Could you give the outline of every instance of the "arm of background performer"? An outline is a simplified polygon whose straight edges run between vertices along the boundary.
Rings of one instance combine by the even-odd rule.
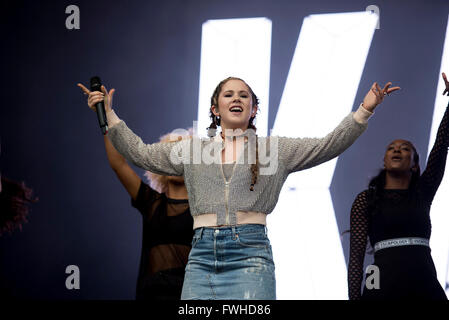
[[[359,300],[361,297],[361,291],[363,275],[364,258],[366,250],[368,229],[367,208],[367,192],[365,191],[358,195],[353,203],[351,210],[350,223],[350,253],[348,269],[348,279],[349,300]]]
[[[423,185],[423,189],[426,193],[429,199],[432,200],[442,180],[444,174],[449,144],[449,105],[448,105],[441,121],[437,132],[436,139],[428,158],[426,168],[422,174],[420,181]],[[446,89],[443,94],[447,91],[449,95],[449,82],[448,82],[445,74],[443,72],[443,78],[446,85]]]

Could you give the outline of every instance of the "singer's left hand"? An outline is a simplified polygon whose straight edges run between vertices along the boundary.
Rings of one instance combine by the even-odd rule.
[[[85,86],[78,82],[77,86],[81,88],[83,90],[84,94],[88,95],[88,105],[92,110],[96,111],[96,104],[104,100],[105,104],[105,111],[107,112],[111,110],[112,110],[112,105],[113,95],[116,89],[112,89],[108,92],[106,88],[102,85],[101,88],[102,92],[100,92],[96,91],[92,92],[85,87]]]
[[[371,112],[373,112],[376,107],[383,101],[385,96],[400,89],[400,87],[390,87],[393,83],[389,82],[385,85],[383,89],[379,86],[377,82],[374,82],[372,86],[366,95],[363,101],[363,107],[367,110]]]

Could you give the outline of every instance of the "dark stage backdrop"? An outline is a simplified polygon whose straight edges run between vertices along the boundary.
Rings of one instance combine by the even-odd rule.
[[[273,25],[270,86],[270,105],[269,128],[273,125],[303,19],[310,14],[364,11],[368,5],[374,4],[381,8],[381,28],[375,32],[355,101],[354,110],[373,81],[391,81],[404,88],[399,94],[389,97],[371,120],[367,132],[346,152],[340,156],[333,179],[331,190],[340,231],[348,230],[350,207],[355,195],[365,187],[370,177],[381,167],[384,148],[389,141],[398,137],[412,140],[421,154],[423,168],[427,149],[449,8],[447,0],[361,1],[228,0],[152,1],[79,1],[2,1],[0,5],[2,42],[2,80],[0,126],[1,143],[0,172],[8,178],[26,182],[40,199],[32,208],[29,218],[22,231],[0,237],[0,286],[9,296],[36,299],[133,299],[140,257],[142,228],[140,214],[131,206],[129,197],[108,165],[102,138],[94,112],[88,109],[85,98],[76,84],[80,82],[87,84],[91,76],[100,75],[108,88],[115,87],[114,109],[145,142],[155,141],[163,134],[175,128],[189,127],[197,117],[202,23],[209,19],[264,17],[271,18]],[[72,264],[81,268],[81,290],[67,290],[65,267]],[[69,30],[65,28],[66,7],[73,4],[80,8],[80,30]],[[347,260],[349,237],[342,239]],[[141,177],[144,171],[136,169]],[[331,84],[345,87],[339,82]]]

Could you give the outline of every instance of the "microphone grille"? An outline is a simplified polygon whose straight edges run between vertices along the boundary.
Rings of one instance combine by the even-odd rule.
[[[101,79],[97,76],[95,76],[90,79],[91,89],[94,90],[101,90],[98,88],[101,88]]]

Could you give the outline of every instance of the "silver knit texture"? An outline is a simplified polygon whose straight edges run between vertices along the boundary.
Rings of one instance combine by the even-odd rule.
[[[235,212],[240,211],[252,211],[270,214],[276,205],[283,184],[290,173],[310,168],[332,159],[336,157],[350,147],[363,132],[367,128],[367,124],[362,124],[355,121],[351,111],[334,130],[322,138],[291,138],[274,136],[268,137],[258,137],[258,145],[267,145],[267,152],[271,153],[270,146],[277,146],[278,159],[275,172],[271,174],[260,174],[253,191],[250,191],[251,177],[251,166],[246,158],[242,163],[237,162],[227,187],[219,160],[212,163],[198,162],[198,151],[196,161],[192,161],[195,154],[192,139],[169,143],[162,143],[146,144],[126,126],[125,122],[121,121],[109,129],[108,136],[116,149],[131,163],[146,170],[163,175],[183,175],[189,198],[190,211],[193,216],[209,213],[217,213],[217,225],[233,225],[237,224]],[[221,150],[222,144],[205,137],[198,142],[202,150],[207,147],[214,147]],[[190,154],[181,150],[191,150]],[[245,142],[245,155],[248,148]],[[226,197],[226,188],[228,188],[228,197]],[[264,166],[260,164],[262,171]]]

